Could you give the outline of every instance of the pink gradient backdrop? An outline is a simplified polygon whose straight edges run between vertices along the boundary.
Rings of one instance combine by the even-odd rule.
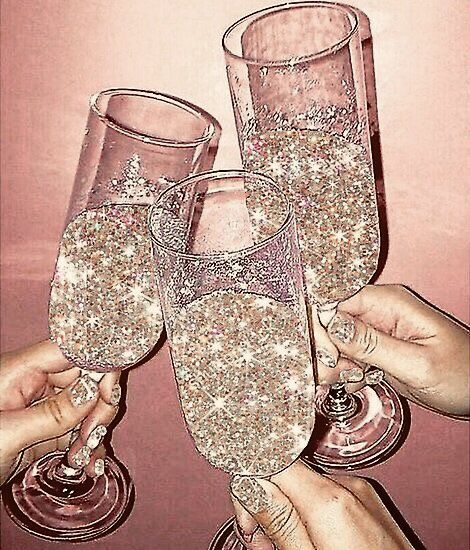
[[[2,0],[2,350],[7,350],[47,337],[48,287],[86,121],[88,95],[102,88],[120,86],[154,89],[180,96],[207,109],[222,123],[223,131],[216,168],[238,167],[240,161],[220,41],[223,30],[238,17],[270,4],[264,0],[201,0],[197,2],[152,0],[87,0]],[[351,2],[370,16],[373,35],[390,239],[389,257],[380,281],[406,283],[440,307],[468,322],[469,284],[468,240],[470,149],[468,97],[470,68],[469,45],[470,6],[467,0],[433,0],[381,2],[374,0],[358,0]],[[217,526],[231,513],[225,475],[213,469],[195,452],[180,415],[173,377],[166,347],[154,359],[129,375],[126,416],[112,434],[115,451],[132,473],[138,496],[133,514],[124,526],[110,537],[81,546],[99,549],[203,550]],[[414,408],[411,432],[403,448],[388,462],[365,472],[383,483],[400,509],[430,550],[468,548],[468,426]],[[46,549],[58,546],[34,539],[14,528],[2,509],[1,539],[3,549]]]

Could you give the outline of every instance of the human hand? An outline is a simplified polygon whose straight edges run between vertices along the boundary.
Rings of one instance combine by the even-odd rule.
[[[107,373],[98,384],[87,375],[80,376],[79,368],[72,368],[55,344],[48,340],[23,349],[3,354],[0,369],[0,484],[4,483],[18,467],[22,468],[49,452],[67,448],[72,430],[81,424],[79,432],[69,451],[69,464],[74,467],[84,466],[88,475],[98,475],[103,471],[105,450],[102,444],[103,433],[116,414],[119,397],[118,373]],[[90,452],[82,450],[88,440]]]
[[[455,416],[468,416],[470,404],[469,375],[469,332],[456,322],[425,303],[404,287],[396,285],[370,285],[351,298],[339,304],[336,316],[328,323],[327,330],[332,341],[342,355],[360,364],[366,363],[383,369],[387,381],[404,396],[421,405],[442,413]],[[331,369],[330,374],[325,375],[327,383],[332,375],[337,379],[339,371],[351,368],[351,362],[341,357],[338,361],[336,369]],[[358,389],[357,383],[352,389]]]
[[[236,477],[231,484],[232,498],[237,518],[238,530],[248,550],[271,550],[274,543],[279,550],[342,550],[346,548],[357,550],[401,550],[413,548],[400,529],[370,484],[361,478],[349,476],[323,476],[298,461],[284,471],[271,477],[270,481],[263,479]]]

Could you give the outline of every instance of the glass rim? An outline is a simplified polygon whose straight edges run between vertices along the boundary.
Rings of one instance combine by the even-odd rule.
[[[109,88],[93,94],[90,98],[89,103],[90,108],[99,118],[102,122],[114,130],[126,136],[148,144],[170,147],[188,148],[196,146],[210,141],[215,133],[216,129],[213,117],[208,113],[197,106],[175,96],[159,92],[154,91],[129,88]],[[144,132],[140,132],[126,127],[111,119],[100,107],[98,103],[103,96],[120,96],[118,95],[129,96],[144,97],[169,104],[177,108],[185,111],[189,114],[205,122],[205,131],[201,137],[186,141],[150,136]]]
[[[152,240],[156,246],[173,255],[186,259],[195,261],[202,260],[228,260],[233,257],[237,257],[250,254],[258,250],[278,237],[295,219],[292,205],[287,196],[277,184],[269,177],[261,173],[244,170],[232,169],[224,170],[212,170],[189,176],[181,180],[170,187],[160,194],[156,201],[150,206],[147,218],[149,232]],[[219,252],[201,253],[182,252],[164,243],[157,238],[152,228],[152,218],[159,205],[170,193],[178,188],[206,179],[215,180],[224,179],[233,177],[240,178],[247,176],[251,176],[261,180],[275,190],[283,199],[286,205],[287,211],[281,225],[270,235],[259,242],[249,246],[236,250]]]
[[[226,55],[250,65],[258,65],[270,67],[280,67],[296,65],[327,56],[343,48],[358,31],[359,27],[358,17],[353,7],[346,4],[326,1],[305,0],[296,2],[289,2],[272,6],[255,11],[237,20],[225,30],[222,39],[222,46]],[[235,53],[230,49],[227,43],[230,36],[238,27],[250,19],[257,20],[262,16],[272,13],[303,7],[326,7],[335,9],[346,14],[352,19],[351,24],[351,28],[342,39],[331,46],[315,53],[292,57],[291,59],[270,60],[259,58],[246,57]]]

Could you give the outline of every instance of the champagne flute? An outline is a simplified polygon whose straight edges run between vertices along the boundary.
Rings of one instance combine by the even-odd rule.
[[[154,348],[161,334],[163,323],[155,279],[155,265],[147,222],[148,205],[172,182],[212,166],[221,128],[212,116],[197,107],[172,96],[139,90],[113,89],[104,91],[91,97],[88,122],[68,211],[66,228],[62,237],[51,287],[49,314],[50,335],[70,362],[82,369],[80,389],[72,398],[82,400],[93,383],[90,378],[99,380],[106,371],[124,369],[137,363]],[[79,542],[100,537],[116,528],[131,510],[133,483],[121,463],[107,455],[102,475],[92,478],[87,476],[81,467],[90,459],[91,449],[86,445],[67,462],[65,453],[56,452],[45,456],[15,477],[7,488],[5,502],[10,516],[20,527],[41,538]],[[118,385],[113,392],[112,404],[118,406],[120,393]]]
[[[241,171],[205,172],[191,177],[170,188],[160,196],[148,217],[156,257],[158,286],[181,405],[187,427],[197,449],[212,465],[241,480],[253,476],[268,477],[284,469],[297,459],[310,438],[313,427],[315,387],[299,250],[293,213],[285,195],[265,176]]]
[[[351,296],[367,284],[376,271],[380,248],[379,222],[369,138],[364,70],[356,10],[344,5],[326,2],[298,2],[268,8],[247,16],[233,24],[226,32],[223,39],[229,83],[244,167],[272,176],[292,202],[296,213],[308,299],[312,316],[317,313],[325,325],[333,318],[338,302]],[[327,391],[320,385],[317,398],[317,408],[321,414],[312,440],[304,453],[304,460],[329,467],[358,468],[381,460],[395,447],[403,426],[402,408],[398,396],[385,381],[349,396],[342,383],[335,384]],[[376,371],[377,380],[383,373]]]

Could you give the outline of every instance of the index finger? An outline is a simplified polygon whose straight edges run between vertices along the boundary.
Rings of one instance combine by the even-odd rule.
[[[6,353],[2,355],[2,361],[5,366],[16,367],[22,367],[28,370],[39,370],[45,373],[59,373],[73,367],[64,356],[58,346],[50,340],[46,340],[21,349]]]
[[[383,332],[388,333],[394,332],[399,321],[405,317],[411,315],[415,317],[420,311],[420,307],[425,305],[419,303],[409,291],[400,285],[369,285],[361,289],[357,294],[338,304],[338,311],[342,311],[359,318],[366,323],[374,326]],[[426,313],[423,309],[422,313]]]
[[[81,453],[84,446],[89,448],[89,451],[94,451],[95,448],[102,440],[106,431],[92,445],[90,441],[93,432],[99,427],[101,429],[106,428],[112,422],[118,411],[119,398],[116,394],[116,390],[119,386],[120,371],[113,371],[105,374],[99,384],[100,399],[96,405],[82,423],[77,437],[71,445],[68,454],[71,465],[75,462],[74,458],[77,453]],[[93,456],[90,456],[90,462],[86,468],[89,474],[93,475],[94,460]]]
[[[391,315],[395,312],[396,296],[392,289],[394,285],[367,285],[354,295],[346,300],[339,303],[338,310],[344,311],[352,315],[357,316]]]
[[[402,285],[368,285],[352,297],[338,305],[338,309],[360,319],[367,324],[371,325],[383,332],[403,340],[422,338],[428,338],[435,335],[438,329],[443,323],[447,325],[448,321],[446,317],[428,305],[418,296]]]

